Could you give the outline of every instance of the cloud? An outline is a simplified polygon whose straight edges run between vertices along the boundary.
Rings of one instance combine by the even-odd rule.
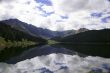
[[[38,27],[40,27],[50,29],[55,31],[58,30],[62,31],[65,30],[77,29],[85,27],[91,29],[97,29],[102,28],[100,29],[107,28],[110,26],[109,18],[104,18],[110,16],[110,2],[107,0],[44,0],[46,1],[42,0],[0,0],[0,20],[13,19],[18,19],[29,24],[32,24]],[[101,22],[104,21],[103,20],[107,22],[105,23]]]
[[[0,63],[0,73],[74,73],[72,72],[77,73],[86,73],[90,72],[90,71],[99,73],[104,72],[102,73],[107,73],[109,72],[110,64],[110,59],[100,58],[102,57],[96,57],[88,56],[84,58],[77,55],[73,55],[59,54],[49,54],[51,55],[42,56],[38,56],[31,59],[29,59],[19,62],[15,64],[12,64]]]
[[[91,10],[89,11],[94,10],[100,10],[98,11],[103,10],[109,8],[110,7],[109,3],[110,4],[107,0],[69,0],[71,1],[65,0],[59,0],[61,1],[57,0],[52,0],[53,2],[53,3],[56,13],[63,12],[67,13],[70,12],[68,13],[82,10]]]

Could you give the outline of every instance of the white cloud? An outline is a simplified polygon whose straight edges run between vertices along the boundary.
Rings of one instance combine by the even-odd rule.
[[[67,13],[79,11],[84,10],[90,10],[88,11],[96,10],[100,10],[98,11],[103,10],[109,8],[110,7],[109,3],[110,4],[108,1],[109,0],[59,0],[61,1],[57,0],[52,0],[56,13],[57,13],[61,14],[58,12],[63,12]]]
[[[45,5],[41,8],[47,12],[54,12],[53,8],[54,7]]]
[[[9,65],[11,64],[0,63],[0,73],[74,73],[72,72],[77,73],[87,73],[91,71],[95,72],[99,72],[102,71],[103,73],[107,73],[109,72],[110,64],[110,59],[107,59],[99,57],[95,57],[89,56],[84,58],[77,55],[73,55],[59,54],[51,54],[49,55],[43,56],[39,56],[34,58],[25,60],[17,63],[15,64],[13,64]]]
[[[107,1],[109,0],[51,0],[52,4],[52,6],[43,5],[39,3],[38,3],[34,0],[1,0],[0,3],[0,20],[3,20],[12,18],[16,18],[20,20],[29,24],[32,24],[38,27],[47,28],[53,30],[67,30],[83,28],[84,27],[97,29],[101,28],[108,28],[110,25],[110,24],[106,23],[102,23],[101,20],[102,18],[106,16],[110,16],[110,14],[106,14],[102,17],[98,18],[94,18],[89,15],[93,12],[103,12],[108,9],[110,9],[110,2]],[[37,7],[41,7],[46,13],[52,12],[56,12],[51,14],[50,15],[46,14],[48,16],[41,16],[45,13],[43,11],[37,8]],[[68,16],[68,18],[67,19],[63,19],[59,16]],[[56,22],[58,21],[64,21],[62,22]]]

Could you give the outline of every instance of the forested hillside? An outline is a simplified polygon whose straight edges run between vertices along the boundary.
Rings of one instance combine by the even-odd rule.
[[[80,33],[73,35],[68,36],[63,38],[57,39],[55,40],[61,41],[59,42],[72,43],[108,43],[106,42],[110,43],[110,30],[108,29],[105,29],[101,30],[92,30]]]
[[[108,57],[106,58],[110,57],[110,30],[108,29],[105,29],[101,30],[91,30],[84,32],[69,36],[62,38],[55,38],[55,40],[59,41],[60,45],[59,43],[58,46],[67,48],[74,51],[81,53],[85,55],[99,56],[104,57]]]
[[[35,44],[46,43],[46,40],[42,39],[43,38],[33,36],[27,33],[16,29],[17,28],[11,27],[11,26],[4,23],[0,22],[0,46],[5,46],[9,47],[10,46],[18,46],[25,45],[26,46]]]

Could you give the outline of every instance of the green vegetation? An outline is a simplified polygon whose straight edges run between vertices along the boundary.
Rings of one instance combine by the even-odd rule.
[[[14,47],[25,47],[37,44],[37,43],[31,41],[25,40],[27,39],[23,39],[20,41],[15,41],[7,40],[7,41],[2,37],[0,37],[0,47],[8,47],[6,48]]]
[[[76,51],[85,55],[99,56],[103,57],[110,58],[110,29],[105,29],[101,30],[92,30],[80,33],[74,35],[70,35],[65,37],[59,38],[55,38],[55,41],[59,41],[59,45],[63,47],[67,48],[71,50]]]
[[[2,22],[0,22],[0,37],[6,38],[5,39],[6,41],[10,40],[11,41],[18,41],[16,42],[21,41],[24,39],[26,40],[26,38],[29,42],[30,41],[41,43],[46,43],[46,40],[41,38],[42,37],[37,37],[31,34],[29,34],[23,31],[19,30],[18,30],[12,26],[9,25]]]
[[[38,36],[36,36],[23,30],[19,29],[16,28],[18,27],[13,27],[13,25],[11,24],[16,24],[15,25],[17,24],[15,23],[10,24],[12,23],[6,23],[1,21],[0,24],[0,62],[2,62],[10,59],[11,58],[19,55],[23,52],[31,48],[32,47],[39,45],[45,44],[48,42],[46,40]]]
[[[0,38],[0,47],[5,47],[6,43],[5,39],[1,37]]]
[[[0,22],[0,50],[6,47],[6,48],[15,47],[24,47],[38,44],[42,44],[46,43],[46,40],[39,37],[34,36],[34,35],[26,33],[26,32],[19,30],[18,30],[14,27],[10,25],[3,23],[5,22]]]
[[[57,44],[59,42],[52,40],[48,40],[48,44],[50,45],[53,44]]]
[[[92,30],[80,33],[71,35],[61,38],[53,38],[56,40],[61,42],[70,43],[78,44],[87,43],[87,44],[90,43],[110,43],[110,36],[109,32],[110,34],[110,29],[105,29],[101,30]]]

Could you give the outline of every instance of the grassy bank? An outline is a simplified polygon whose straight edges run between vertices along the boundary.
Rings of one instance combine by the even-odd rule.
[[[56,44],[59,42],[53,40],[48,40],[48,43],[49,45]]]
[[[6,48],[15,47],[25,47],[37,44],[36,42],[33,42],[26,39],[22,39],[21,41],[16,41],[6,40],[5,38],[1,37],[0,38],[0,48],[1,48],[5,47],[3,48],[8,47]]]

